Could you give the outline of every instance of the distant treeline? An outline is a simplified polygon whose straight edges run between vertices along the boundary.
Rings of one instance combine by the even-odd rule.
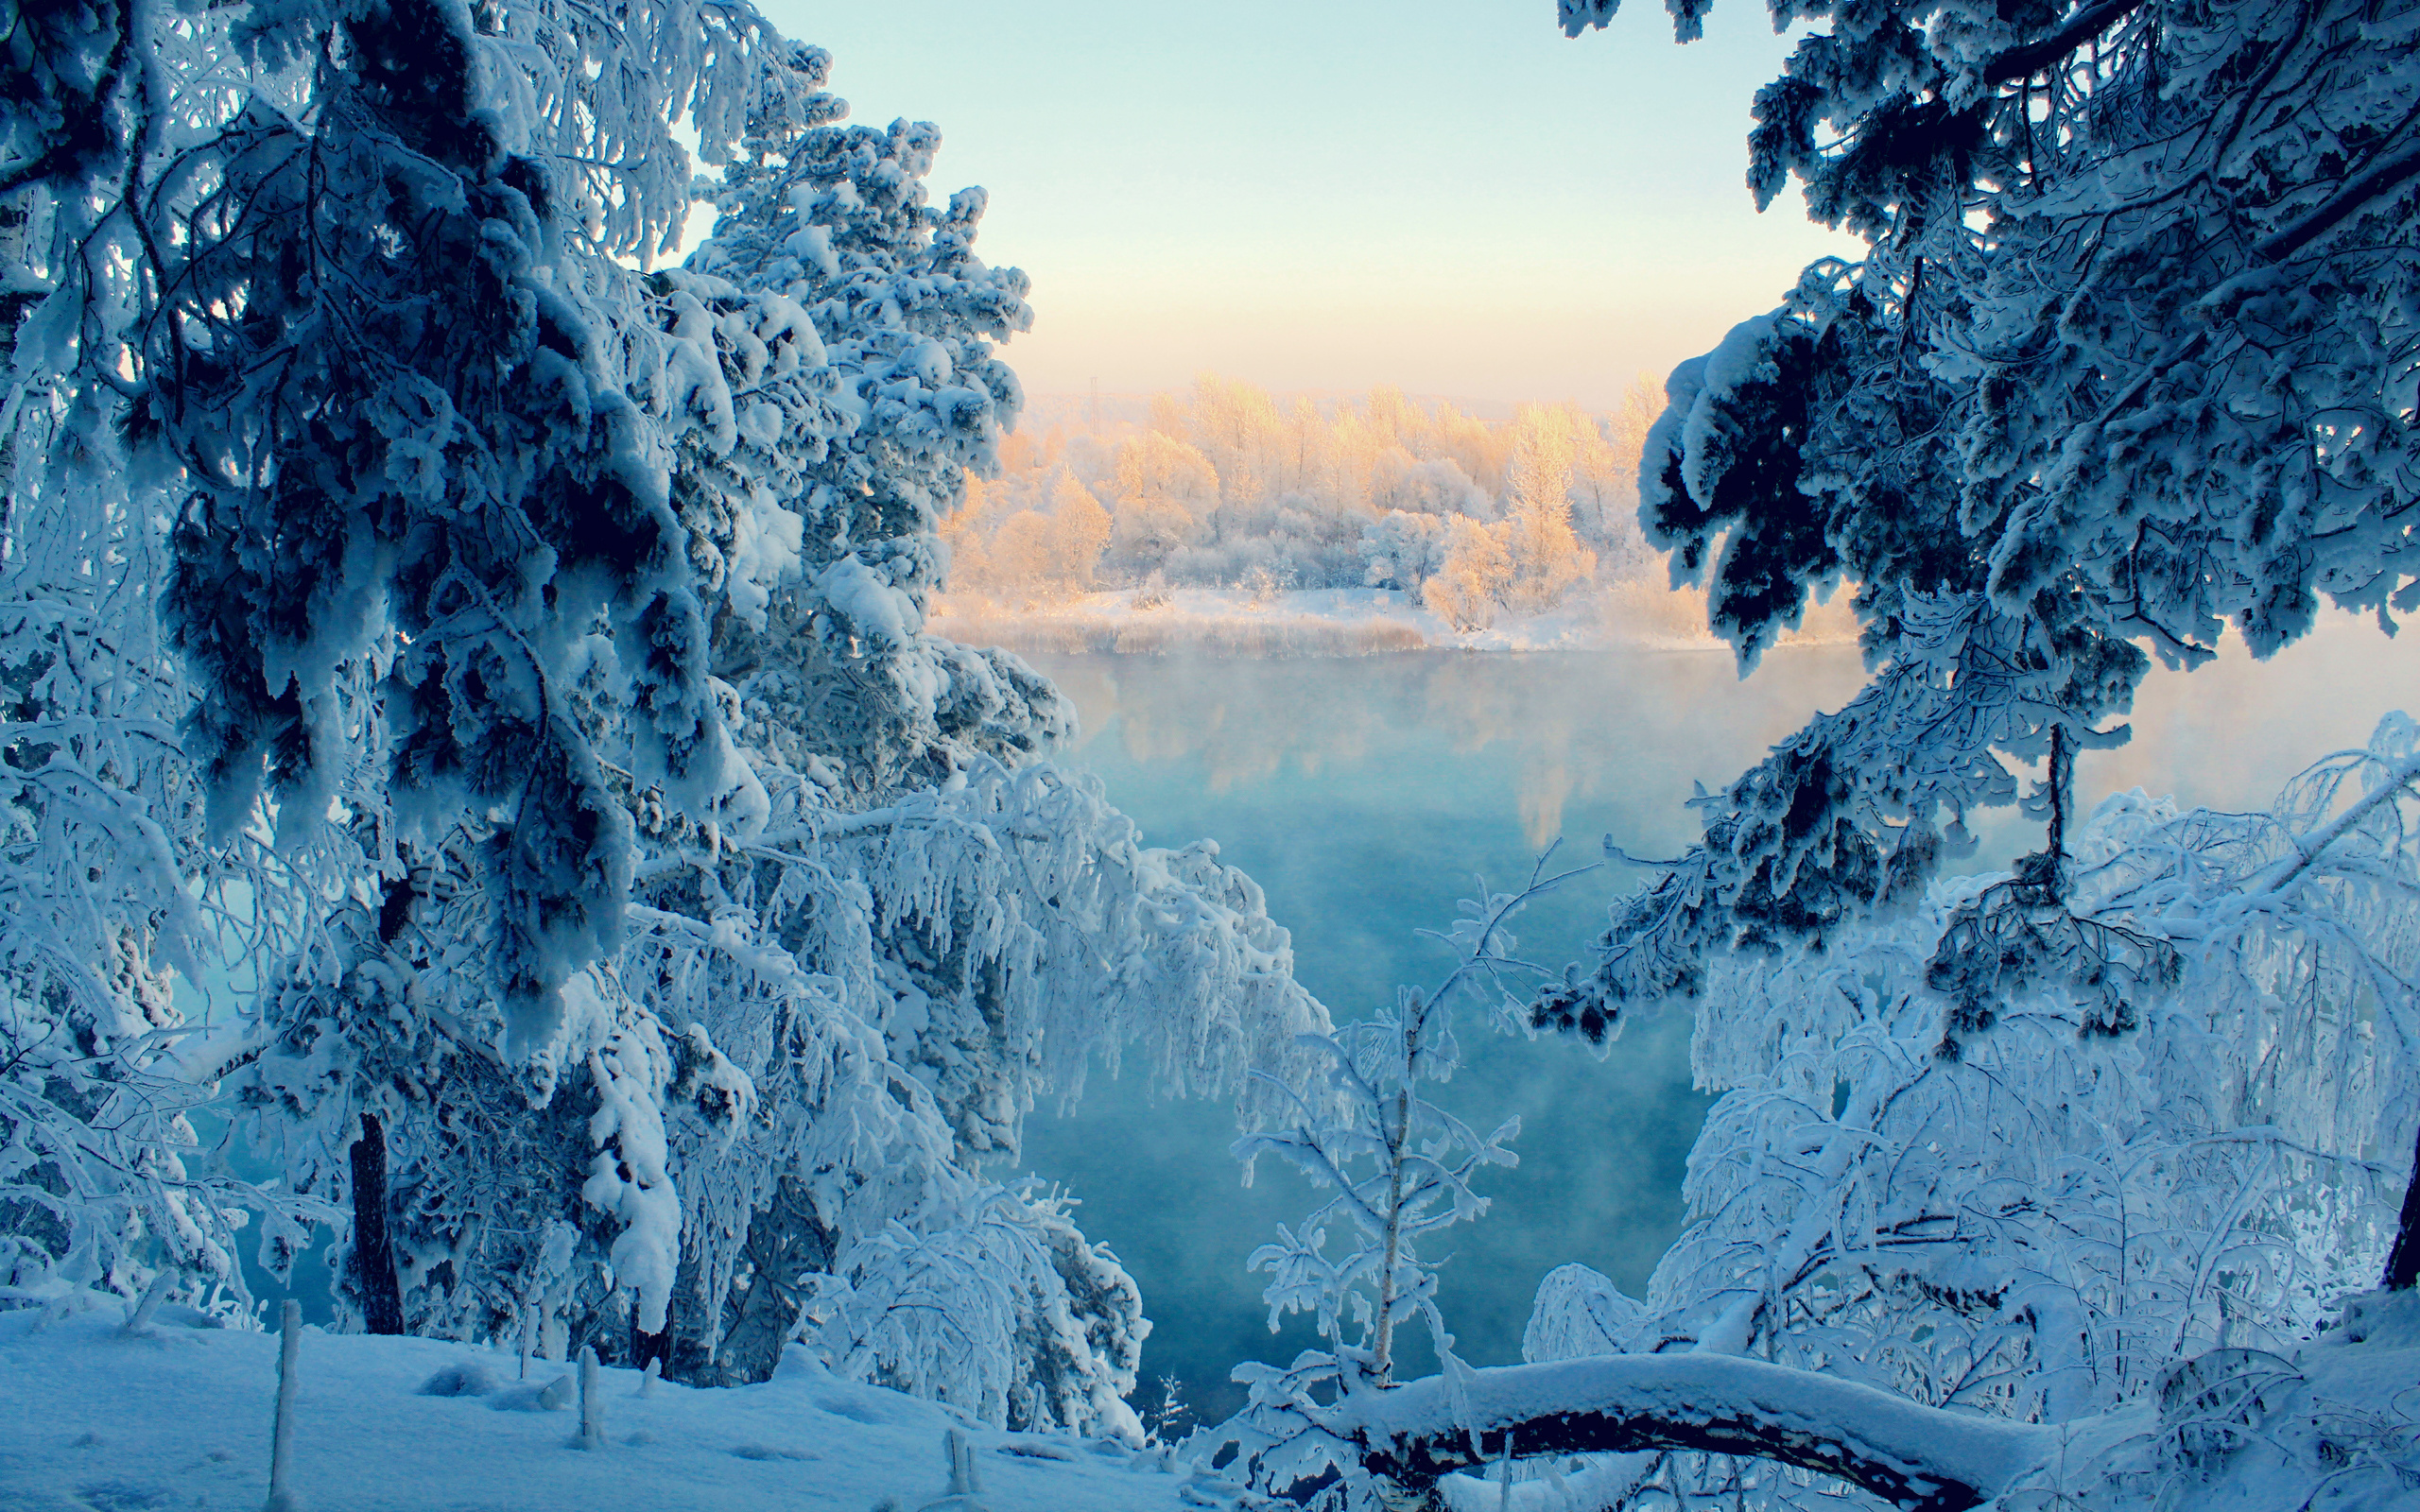
[[[1282,404],[1264,388],[1206,375],[1183,395],[1154,395],[1143,433],[1119,437],[1057,428],[1008,439],[1000,478],[970,481],[966,505],[942,526],[952,551],[954,591],[1040,602],[1101,589],[1134,588],[1145,604],[1163,587],[1239,587],[1264,593],[1293,588],[1381,587],[1411,593],[1461,628],[1484,627],[1501,609],[1530,612],[1554,606],[1583,582],[1634,579],[1653,564],[1635,522],[1635,471],[1647,427],[1662,405],[1661,388],[1642,377],[1610,415],[1569,404],[1523,404],[1509,421],[1486,421],[1382,387],[1356,401]]]

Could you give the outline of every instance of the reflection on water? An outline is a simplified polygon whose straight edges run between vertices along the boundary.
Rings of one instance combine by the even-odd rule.
[[[1762,696],[1720,696],[1737,684],[1724,658],[1693,652],[1499,654],[1425,653],[1364,658],[1272,662],[1032,656],[1080,708],[1084,731],[1063,758],[1124,779],[1184,774],[1182,783],[1219,797],[1288,782],[1434,805],[1438,793],[1397,791],[1426,768],[1440,780],[1456,779],[1454,801],[1514,815],[1531,850],[1565,832],[1564,812],[1624,792],[1618,812],[1637,811],[1640,782],[1657,783],[1655,808],[1674,839],[1686,830],[1677,804],[1695,780],[1720,782],[1817,709],[1844,701],[1863,681],[1853,649],[1827,647],[1775,653],[1774,669],[1751,684]]]
[[[1696,833],[1684,804],[1697,782],[1720,785],[1819,709],[1838,708],[1864,680],[1851,648],[1777,650],[1743,683],[1724,656],[1695,653],[1424,654],[1283,662],[1031,656],[1078,704],[1084,733],[1062,758],[1094,771],[1157,845],[1211,837],[1266,888],[1271,913],[1293,931],[1299,976],[1342,1019],[1389,999],[1397,984],[1435,980],[1446,956],[1413,932],[1447,922],[1477,871],[1501,888],[1557,833],[1573,837],[1572,860],[1594,860],[1597,836],[1609,833],[1633,853],[1668,853]],[[1557,1263],[1586,1261],[1635,1294],[1677,1228],[1683,1163],[1707,1102],[1688,1086],[1685,1022],[1678,1013],[1633,1027],[1601,1062],[1564,1043],[1495,1036],[1464,1011],[1465,1069],[1442,1099],[1473,1122],[1521,1115],[1520,1168],[1492,1177],[1496,1208],[1475,1228],[1455,1230],[1442,1297],[1461,1353],[1477,1365],[1512,1361],[1536,1280]],[[1083,1196],[1086,1231],[1111,1244],[1140,1281],[1155,1330],[1145,1355],[1146,1376],[1175,1375],[1205,1415],[1240,1401],[1224,1372],[1238,1358],[1287,1360],[1309,1340],[1299,1321],[1272,1337],[1244,1257],[1308,1206],[1299,1178],[1267,1166],[1248,1192],[1223,1152],[1234,1129],[1222,1107],[1152,1103],[1137,1082],[1099,1079],[1069,1117],[1038,1113],[1028,1125],[1028,1162]],[[2137,701],[2131,746],[2081,757],[2077,781],[2086,796],[2138,785],[2191,802],[2253,807],[2325,750],[2361,743],[2387,708],[2420,708],[2420,645],[2342,620],[2264,666],[2235,653],[2197,674],[2155,676]],[[1523,954],[1553,963],[1579,958],[1629,874],[1595,873],[1523,919]],[[1979,816],[1978,866],[1995,865],[2040,842],[2036,829],[2005,810]]]

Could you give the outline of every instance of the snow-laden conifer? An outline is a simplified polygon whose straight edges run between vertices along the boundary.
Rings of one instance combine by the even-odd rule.
[[[327,913],[322,948],[293,958],[268,995],[264,1051],[239,1077],[253,1126],[304,1192],[362,1195],[352,1164],[372,1116],[394,1134],[390,1206],[402,1310],[411,1330],[498,1337],[536,1309],[545,1332],[698,1382],[758,1380],[802,1337],[846,1370],[959,1402],[998,1421],[1134,1430],[1125,1404],[1143,1325],[1131,1280],[1069,1223],[1066,1205],[982,1180],[977,1160],[1011,1157],[1035,1098],[1079,1093],[1089,1056],[1132,1046],[1172,1091],[1239,1087],[1247,1066],[1287,1064],[1295,1034],[1322,1024],[1255,889],[1205,848],[1148,850],[1093,784],[1033,761],[1068,722],[1057,695],[1020,663],[922,633],[938,561],[934,525],[1014,411],[1016,386],[989,345],[1025,323],[1021,274],[988,269],[970,251],[981,196],[925,205],[932,129],[843,129],[816,51],[785,50],[725,184],[723,227],[689,267],[648,275],[581,264],[616,341],[579,391],[650,447],[688,613],[633,618],[606,593],[570,618],[569,586],[518,589],[527,624],[482,609],[472,572],[448,629],[399,624],[374,658],[338,669],[335,685],[361,690],[361,740],[406,751],[428,726],[393,723],[401,664],[467,635],[488,673],[424,686],[459,734],[464,690],[521,699],[522,735],[494,727],[475,745],[499,782],[551,770],[528,752],[560,747],[586,776],[568,841],[614,863],[556,873],[583,911],[622,890],[613,933],[583,932],[551,994],[498,982],[496,964],[562,921],[510,857],[544,821],[537,807],[415,796],[390,773],[372,777],[350,831],[386,871]],[[547,422],[532,466],[597,466],[598,445]],[[685,779],[666,750],[717,764],[712,782]],[[600,580],[541,548],[524,566]],[[453,758],[404,755],[415,773],[453,773]]]
[[[1978,808],[2019,802],[2045,823],[2045,846],[1943,929],[1930,968],[1949,992],[1939,1044],[1954,1053],[1997,994],[2039,978],[2098,994],[2095,1032],[2133,1034],[2182,965],[2158,930],[2088,919],[2071,898],[2074,754],[2126,740],[2122,716],[2148,668],[2206,663],[2228,628],[2264,656],[2308,632],[2324,602],[2374,614],[2383,628],[2420,605],[2412,388],[2420,352],[2410,307],[2420,271],[2420,77],[2402,9],[2252,1],[2180,8],[2141,0],[1978,11],[1914,0],[1827,19],[1757,98],[1750,182],[1762,202],[1796,176],[1816,216],[1865,239],[1865,258],[1811,265],[1781,308],[1739,323],[1715,351],[1675,369],[1640,467],[1641,522],[1679,579],[1707,584],[1713,622],[1749,665],[1817,592],[1853,582],[1874,678],[1865,691],[1702,803],[1704,840],[1616,907],[1593,971],[1540,999],[1536,1021],[1601,1040],[1630,1005],[1697,992],[1724,951],[1824,942],[1872,912],[1916,900]],[[1611,16],[1610,2],[1570,0],[1563,18],[1574,34]],[[2022,795],[2013,765],[2037,762],[2047,780]],[[1696,36],[1702,6],[1675,11],[1682,40]],[[1818,12],[1777,2],[1777,23]]]

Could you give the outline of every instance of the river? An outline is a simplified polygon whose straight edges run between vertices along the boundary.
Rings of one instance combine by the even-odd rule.
[[[1093,771],[1154,845],[1208,837],[1266,889],[1270,913],[1292,932],[1299,978],[1342,1020],[1442,976],[1451,956],[1416,931],[1445,926],[1479,874],[1502,891],[1559,835],[1566,863],[1595,861],[1606,834],[1635,854],[1669,853],[1695,833],[1685,803],[1697,781],[1719,787],[1819,709],[1838,708],[1863,681],[1853,648],[1778,649],[1744,682],[1724,655],[1695,652],[1433,653],[1269,662],[1031,655],[1079,707],[1083,731],[1059,759]],[[1570,1043],[1494,1033],[1466,1007],[1460,1027],[1466,1064],[1440,1099],[1475,1125],[1520,1116],[1519,1168],[1486,1174],[1493,1211],[1452,1234],[1439,1297],[1459,1354],[1477,1366],[1514,1362],[1535,1282],[1556,1263],[1582,1260],[1636,1295],[1678,1228],[1684,1163],[1709,1100],[1690,1087],[1685,1014],[1634,1023],[1601,1059]],[[1247,1256],[1309,1206],[1305,1184],[1265,1160],[1250,1191],[1225,1151],[1236,1130],[1224,1105],[1155,1101],[1136,1079],[1098,1076],[1074,1110],[1037,1109],[1028,1126],[1026,1164],[1083,1200],[1079,1221],[1137,1277],[1154,1330],[1143,1357],[1146,1381],[1173,1377],[1198,1414],[1212,1420],[1241,1401],[1226,1372],[1239,1359],[1288,1360],[1311,1339],[1299,1318],[1272,1336]],[[2266,665],[2235,652],[2193,675],[2155,674],[2138,697],[2130,745],[2080,759],[2077,784],[2087,799],[2136,785],[2189,802],[2262,807],[2289,776],[2327,750],[2362,743],[2386,709],[2420,709],[2420,645],[2341,617]],[[1524,955],[1556,964],[1580,957],[1629,872],[1597,872],[1531,908],[1518,928]],[[1978,868],[2039,844],[2034,828],[2002,810],[1982,817]],[[1433,1368],[1418,1329],[1404,1372]]]

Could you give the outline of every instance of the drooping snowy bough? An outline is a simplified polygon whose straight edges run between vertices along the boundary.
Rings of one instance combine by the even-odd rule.
[[[1865,260],[1812,265],[1786,303],[1675,370],[1641,467],[1642,524],[1682,579],[1707,582],[1714,623],[1750,664],[1817,591],[1854,582],[1875,681],[1703,804],[1704,842],[1616,912],[1594,969],[1538,1004],[1538,1022],[1602,1040],[1629,1005],[1698,989],[1710,955],[1826,932],[1912,896],[1963,843],[1969,811],[2020,800],[2010,761],[2048,761],[2049,782],[2024,800],[2052,827],[2043,856],[2012,890],[1982,900],[1952,948],[1985,952],[2025,931],[2015,915],[2065,893],[2061,843],[2072,754],[2126,738],[2120,717],[2151,662],[2197,666],[2229,625],[2263,656],[2307,632],[2325,600],[2380,619],[2420,607],[2420,439],[2412,403],[2420,345],[2410,309],[2420,280],[2420,89],[2410,6],[2250,0],[1967,7],[1899,0],[1851,13],[1772,0],[1775,24],[1818,23],[1756,104],[1750,183],[1766,203],[1795,175],[1815,215],[1867,241]],[[2155,987],[2169,965],[2114,936],[2075,942],[2122,977]],[[1609,20],[1615,0],[1565,0],[1571,33]],[[1675,9],[1681,39],[1698,35],[1703,5]]]
[[[1452,1387],[1433,1377],[1393,1393],[1360,1393],[1344,1399],[1324,1425],[1358,1449],[1360,1469],[1396,1498],[1428,1495],[1447,1473],[1481,1470],[1512,1455],[1548,1459],[1575,1454],[1681,1452],[1752,1457],[1846,1482],[1887,1504],[1917,1512],[1963,1512],[1994,1498],[2039,1462],[2059,1439],[2055,1429],[1921,1406],[1901,1396],[1835,1377],[1741,1358],[1702,1354],[1614,1356],[1477,1370]]]

